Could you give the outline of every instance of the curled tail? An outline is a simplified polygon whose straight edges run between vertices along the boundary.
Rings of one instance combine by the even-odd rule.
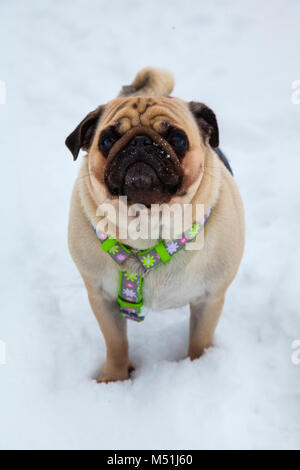
[[[123,86],[118,96],[120,97],[137,96],[167,96],[173,91],[174,85],[174,79],[172,74],[166,70],[158,69],[150,67],[146,67],[138,72],[136,76],[131,85]]]

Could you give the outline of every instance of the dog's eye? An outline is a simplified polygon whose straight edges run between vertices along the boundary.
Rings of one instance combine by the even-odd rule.
[[[118,135],[113,127],[111,128],[106,130],[102,132],[100,136],[99,143],[99,148],[103,155],[107,157],[109,153],[109,152],[114,144],[118,139]]]
[[[182,136],[180,134],[176,134],[171,137],[170,141],[173,146],[178,148],[182,148],[186,146],[186,139]]]
[[[113,136],[107,136],[109,137],[104,138],[102,142],[101,143],[101,144],[105,150],[107,150],[111,148],[115,141],[115,137]]]
[[[184,132],[180,130],[171,130],[167,138],[168,141],[173,148],[177,155],[181,157],[185,154],[188,148],[188,140]]]

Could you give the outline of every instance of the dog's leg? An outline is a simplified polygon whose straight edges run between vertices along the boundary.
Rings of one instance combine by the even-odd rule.
[[[204,350],[211,346],[215,330],[217,326],[224,304],[225,297],[223,295],[216,298],[209,297],[198,303],[190,305],[191,310],[190,325],[189,357],[193,360],[198,358],[203,354]]]
[[[102,296],[98,288],[94,288],[86,284],[90,304],[98,322],[105,339],[107,352],[105,365],[101,374],[97,380],[97,383],[128,380],[130,372],[133,368],[129,360],[128,354],[127,323],[120,315],[119,307],[112,302],[106,301]]]

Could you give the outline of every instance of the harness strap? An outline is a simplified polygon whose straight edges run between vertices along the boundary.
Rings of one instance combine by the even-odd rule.
[[[140,322],[140,321],[144,320],[145,316],[142,312],[143,301],[142,300],[142,294],[143,276],[136,274],[132,274],[127,271],[121,271],[119,281],[119,290],[118,301],[120,305],[121,316],[126,317],[124,318],[135,320]]]
[[[104,232],[99,232],[93,227],[96,234],[99,239],[101,248],[107,253],[108,253],[115,262],[120,265],[130,256],[132,252],[126,246],[119,242],[115,239],[109,236]]]
[[[198,235],[210,217],[212,209],[210,209],[203,218],[201,222],[195,222],[192,227],[183,233],[180,237],[167,242],[163,241],[158,242],[153,248],[135,253],[128,247],[109,236],[104,232],[99,232],[93,227],[96,234],[100,241],[100,245],[103,250],[110,255],[115,262],[120,265],[125,262],[130,255],[136,256],[144,268],[146,272],[163,264],[171,260],[172,256],[184,248],[186,244],[194,240]],[[145,313],[143,309],[142,287],[144,279],[143,276],[137,273],[131,273],[127,271],[120,271],[118,295],[118,302],[120,306],[121,316],[139,322],[145,319]]]

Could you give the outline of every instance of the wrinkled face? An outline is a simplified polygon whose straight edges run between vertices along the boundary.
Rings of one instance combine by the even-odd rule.
[[[118,125],[112,126],[101,133],[99,141],[99,147],[103,155],[107,156],[107,162],[104,175],[105,184],[112,195],[117,196],[127,196],[129,204],[136,203],[142,203],[148,206],[154,203],[168,202],[172,196],[181,190],[183,178],[183,173],[181,162],[188,148],[188,140],[184,131],[168,126],[165,122],[165,128],[160,132],[156,132],[149,126],[133,127],[122,136],[118,132]]]
[[[148,207],[152,204],[169,203],[175,199],[186,196],[201,179],[206,145],[213,134],[213,126],[209,121],[208,111],[214,115],[207,107],[198,103],[188,104],[176,98],[162,97],[131,97],[115,99],[93,112],[84,120],[67,140],[67,146],[74,152],[71,148],[77,137],[77,145],[88,150],[88,163],[94,186],[98,184],[107,199],[117,198],[127,196],[129,204],[142,203]]]

